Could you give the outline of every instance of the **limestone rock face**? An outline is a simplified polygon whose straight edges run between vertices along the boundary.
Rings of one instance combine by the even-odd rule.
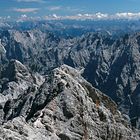
[[[81,72],[77,70],[66,65],[63,65],[53,70],[46,76],[42,76],[36,73],[31,73],[24,65],[17,61],[12,60],[7,67],[10,67],[11,72],[12,76],[8,77],[4,77],[8,79],[6,83],[7,87],[2,89],[0,100],[0,110],[1,114],[0,118],[1,122],[0,133],[0,138],[4,140],[6,139],[19,140],[111,140],[138,140],[140,139],[138,130],[132,130],[129,119],[124,118],[118,110],[116,104],[107,96],[94,87],[89,83],[81,76]],[[10,88],[10,83],[12,85]],[[16,94],[16,96],[12,95]]]
[[[108,32],[103,32],[85,33],[79,37],[74,36],[72,37],[63,37],[45,30],[43,31],[39,29],[23,30],[14,29],[6,30],[0,30],[0,94],[1,106],[4,107],[4,103],[12,99],[16,99],[20,97],[19,96],[33,92],[32,93],[36,92],[41,85],[45,82],[45,76],[43,75],[48,75],[53,69],[65,64],[75,68],[79,70],[83,77],[95,87],[104,93],[116,102],[118,108],[121,112],[131,123],[133,127],[140,128],[140,102],[139,97],[140,83],[139,85],[140,77],[140,33],[122,34],[116,36]],[[45,93],[41,98],[47,97]],[[7,119],[11,116],[7,116],[5,118]],[[6,104],[13,104],[11,102]],[[43,105],[42,99],[41,100]]]

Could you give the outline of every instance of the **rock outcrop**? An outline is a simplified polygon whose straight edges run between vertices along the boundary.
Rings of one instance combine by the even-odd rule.
[[[6,63],[12,59],[16,59],[26,65],[30,71],[37,72],[41,74],[47,74],[51,70],[63,64],[65,64],[81,70],[83,71],[83,77],[88,81],[94,86],[113,99],[117,104],[119,109],[123,114],[127,114],[130,118],[133,126],[139,128],[140,124],[139,122],[140,114],[140,105],[139,96],[140,66],[140,52],[139,54],[140,46],[140,36],[139,32],[132,34],[123,34],[119,36],[112,35],[108,32],[102,32],[88,33],[84,34],[80,37],[74,37],[64,38],[53,34],[49,32],[44,32],[38,29],[34,30],[27,30],[23,31],[13,30],[2,31],[0,34],[1,41],[0,46],[0,57],[1,65]],[[3,65],[1,67],[3,70]]]
[[[1,114],[0,119],[1,123],[0,132],[0,138],[3,140],[9,139],[14,140],[70,140],[129,140],[139,140],[138,131],[131,128],[129,117],[124,118],[118,110],[116,104],[109,97],[105,95],[95,88],[83,78],[81,77],[81,73],[77,70],[66,65],[63,65],[53,70],[46,76],[42,76],[36,73],[31,73],[24,65],[17,61],[11,60],[6,70],[7,74],[1,79],[8,79],[7,81],[2,87],[6,84],[7,88],[3,88],[2,88],[1,92],[0,101],[0,110]],[[9,71],[10,69],[11,73]]]

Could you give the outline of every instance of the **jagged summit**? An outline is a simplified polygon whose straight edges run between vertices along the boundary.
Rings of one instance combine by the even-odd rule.
[[[18,96],[23,94],[32,87],[36,87],[43,83],[45,78],[37,73],[35,73],[33,74],[29,72],[28,68],[22,64],[22,63],[17,60],[10,60],[9,63],[2,72],[2,75],[0,83],[1,85],[0,91],[0,95],[1,99],[0,98],[0,103],[4,103],[8,100],[15,99],[17,99]]]
[[[7,31],[2,31],[1,36],[1,44],[6,53],[0,54],[1,64],[11,60],[11,59],[15,59],[19,61],[23,64],[27,66],[30,70],[34,72],[38,72],[43,75],[48,73],[51,70],[63,64],[66,64],[73,67],[78,69],[82,69],[83,74],[84,78],[88,80],[95,87],[99,89],[113,99],[117,104],[119,109],[125,114],[129,115],[131,119],[135,118],[134,120],[133,126],[138,126],[139,122],[138,119],[140,115],[139,112],[134,110],[139,110],[139,102],[138,98],[139,94],[139,88],[140,72],[139,68],[140,66],[139,61],[140,55],[139,51],[140,49],[139,32],[132,34],[123,34],[117,37],[106,32],[102,34],[102,32],[87,33],[82,35],[81,37],[65,38],[55,35],[52,33],[40,31],[39,29],[23,31],[17,31],[12,29]],[[20,76],[28,81],[30,79],[30,72]],[[11,78],[15,78],[14,76],[10,76]]]
[[[3,77],[6,77],[11,79],[9,80],[13,80],[17,78],[29,80],[31,81],[31,73],[30,75],[29,71],[20,61],[16,60],[13,59],[12,61],[11,59],[7,67],[6,68],[5,73],[4,71]]]
[[[116,104],[108,97],[95,88],[83,78],[81,76],[79,71],[66,65],[62,65],[62,66],[55,69],[50,72],[50,74],[45,76],[45,80],[39,85],[38,85],[31,80],[30,88],[21,88],[23,87],[18,85],[21,91],[15,98],[11,98],[1,105],[0,111],[1,115],[0,119],[3,124],[0,129],[0,138],[5,139],[12,138],[10,139],[29,140],[49,140],[75,140],[73,139],[82,140],[104,140],[102,139],[110,140],[108,139],[114,140],[118,139],[123,140],[139,140],[138,134],[132,130],[128,121],[123,118],[121,114],[117,109]],[[22,69],[27,70],[27,68],[20,63],[16,61],[10,62],[22,70],[19,72],[24,74],[24,72]],[[23,78],[22,80],[28,85],[29,85],[27,80]],[[17,91],[16,87],[12,86],[13,90]]]

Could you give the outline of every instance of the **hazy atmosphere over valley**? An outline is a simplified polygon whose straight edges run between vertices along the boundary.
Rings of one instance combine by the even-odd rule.
[[[36,0],[0,0],[0,140],[140,140],[140,5],[140,0],[119,0],[117,1],[111,0]]]

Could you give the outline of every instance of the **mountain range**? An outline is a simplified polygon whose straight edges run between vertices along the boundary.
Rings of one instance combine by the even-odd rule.
[[[55,27],[60,27],[54,29],[49,26],[44,27],[44,23],[36,23],[37,28],[32,28],[24,25],[24,29],[20,26],[9,28],[2,28],[0,31],[0,87],[0,108],[1,114],[0,118],[1,126],[1,132],[0,137],[4,139],[41,139],[82,140],[98,139],[105,140],[126,140],[139,140],[140,116],[139,84],[140,76],[140,34],[139,29],[134,28],[134,23],[128,31],[119,26],[121,23],[115,22],[119,25],[115,28],[109,28],[105,30],[105,25],[98,31],[96,27],[91,30],[91,25],[87,26],[87,28],[81,24],[77,27],[71,25],[71,27],[61,22],[57,26],[52,23],[46,24]],[[97,24],[96,26],[101,26]]]

